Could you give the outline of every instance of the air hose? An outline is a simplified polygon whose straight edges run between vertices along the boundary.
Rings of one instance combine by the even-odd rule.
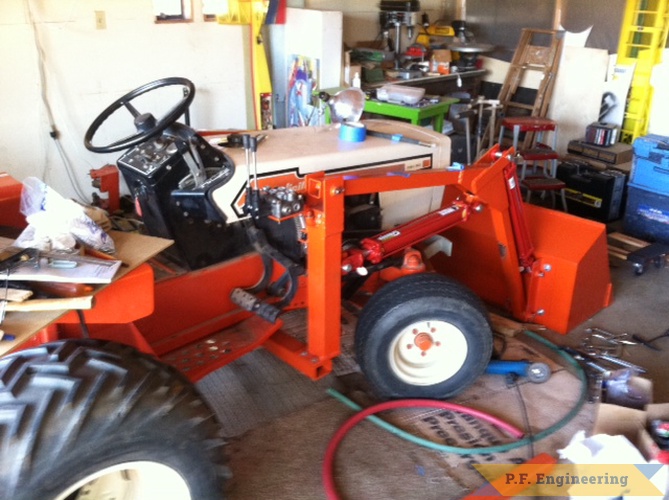
[[[561,429],[577,415],[587,400],[587,378],[582,368],[571,356],[549,341],[530,331],[524,331],[525,335],[542,344],[561,356],[575,371],[581,383],[581,392],[577,403],[562,419],[546,429],[530,437],[520,438],[524,435],[521,430],[492,415],[456,404],[433,400],[413,399],[389,401],[374,405],[363,410],[360,406],[333,389],[329,389],[328,393],[351,408],[360,412],[347,420],[337,431],[328,444],[322,468],[322,476],[325,492],[329,500],[338,499],[334,482],[333,468],[336,451],[338,446],[348,432],[361,421],[367,418],[380,427],[410,442],[439,452],[465,455],[507,452],[547,437]],[[404,408],[408,407],[438,408],[456,411],[477,417],[495,425],[519,440],[513,442],[494,446],[471,448],[453,447],[418,437],[394,426],[373,415],[389,409]]]

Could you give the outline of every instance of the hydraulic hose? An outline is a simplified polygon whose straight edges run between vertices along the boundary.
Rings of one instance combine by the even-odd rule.
[[[524,334],[547,347],[562,357],[574,370],[581,383],[581,391],[577,403],[562,419],[546,429],[530,437],[522,438],[522,431],[498,418],[477,410],[455,404],[433,400],[411,399],[385,402],[364,409],[335,390],[329,389],[328,393],[359,413],[348,419],[337,431],[328,444],[322,468],[322,475],[325,492],[329,500],[337,500],[338,496],[335,488],[333,470],[335,454],[338,446],[348,432],[361,421],[367,418],[378,426],[404,439],[424,447],[441,452],[462,455],[494,453],[503,453],[529,444],[549,436],[563,427],[577,415],[587,400],[587,378],[581,366],[572,357],[549,341],[531,331],[525,331]],[[384,421],[373,414],[393,408],[406,408],[408,407],[423,407],[449,409],[477,417],[499,427],[513,436],[521,439],[510,443],[494,446],[471,448],[463,448],[444,445],[415,436]]]

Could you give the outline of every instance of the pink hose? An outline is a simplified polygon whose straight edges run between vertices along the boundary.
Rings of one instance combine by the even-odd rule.
[[[402,408],[432,408],[455,411],[479,418],[492,424],[516,438],[523,437],[523,431],[508,423],[487,413],[456,404],[434,400],[406,399],[380,403],[362,410],[347,420],[336,432],[328,444],[322,468],[322,476],[325,492],[329,500],[339,500],[334,483],[334,460],[338,446],[348,432],[361,421],[369,416],[386,410]]]

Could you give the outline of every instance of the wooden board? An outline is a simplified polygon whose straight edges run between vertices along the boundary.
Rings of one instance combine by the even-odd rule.
[[[570,140],[584,136],[587,125],[598,121],[602,94],[604,88],[608,63],[608,54],[606,50],[574,47],[564,47],[562,57],[547,116],[557,122],[559,127],[558,138],[556,150],[561,155],[567,153],[567,145]]]
[[[106,287],[111,286],[125,275],[153,257],[171,245],[172,241],[170,240],[137,234],[111,231],[110,235],[116,244],[116,258],[120,259],[124,264],[119,270],[112,283],[96,287],[93,296]],[[18,311],[7,312],[6,316],[0,327],[5,333],[15,335],[16,341],[0,341],[0,355],[3,355],[27,340],[33,335],[54,322],[68,312],[68,310],[56,309],[58,310],[22,312]],[[29,304],[30,300],[24,303]]]
[[[612,232],[607,235],[608,248],[608,252],[611,265],[615,266],[627,261],[627,258],[630,253],[650,245],[647,241],[636,238],[617,232]]]

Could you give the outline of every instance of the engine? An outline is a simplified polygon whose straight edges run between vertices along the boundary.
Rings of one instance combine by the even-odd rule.
[[[250,208],[256,226],[263,231],[268,243],[292,260],[299,263],[304,257],[306,252],[304,206],[304,197],[291,188],[281,187],[266,187],[258,192],[257,209]]]

